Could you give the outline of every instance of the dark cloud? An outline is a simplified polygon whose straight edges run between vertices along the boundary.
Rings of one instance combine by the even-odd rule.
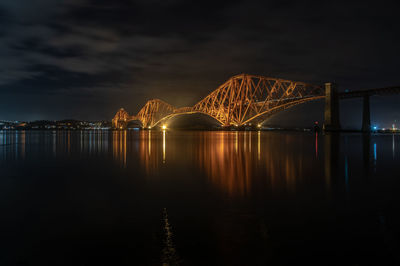
[[[118,107],[123,106],[132,111],[136,111],[150,98],[161,98],[177,106],[192,105],[231,76],[242,72],[306,81],[320,84],[326,81],[335,81],[343,88],[363,88],[380,87],[399,84],[398,74],[399,44],[397,10],[394,2],[376,3],[372,5],[365,2],[325,1],[166,1],[51,0],[8,0],[0,2],[0,119],[25,119],[24,114],[31,113],[30,119],[50,118],[57,119],[69,116],[85,119],[109,119]]]

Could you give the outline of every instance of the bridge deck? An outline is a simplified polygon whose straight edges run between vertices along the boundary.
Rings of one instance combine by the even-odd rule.
[[[339,98],[344,99],[350,98],[354,98],[366,96],[379,95],[387,95],[400,94],[400,86],[395,86],[391,87],[381,88],[353,91],[339,93]]]

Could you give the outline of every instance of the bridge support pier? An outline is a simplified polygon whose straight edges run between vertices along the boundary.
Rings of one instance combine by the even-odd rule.
[[[336,84],[332,83],[325,83],[325,104],[324,123],[323,127],[325,131],[339,131],[340,129],[340,124],[339,101],[339,96],[337,92]]]
[[[364,132],[370,132],[371,130],[370,111],[370,96],[368,95],[364,95],[363,98],[363,112],[362,129],[360,129]]]

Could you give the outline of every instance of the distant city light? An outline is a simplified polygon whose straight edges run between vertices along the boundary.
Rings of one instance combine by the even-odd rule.
[[[377,130],[377,126],[374,126],[373,129],[376,130]]]

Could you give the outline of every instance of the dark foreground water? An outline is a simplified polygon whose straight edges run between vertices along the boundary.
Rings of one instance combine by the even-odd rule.
[[[189,265],[393,265],[400,264],[400,135],[374,135],[368,137],[357,134],[327,135],[316,136],[312,133],[274,132],[242,132],[122,131],[114,132],[88,131],[0,132],[0,265],[159,265],[163,263]]]

